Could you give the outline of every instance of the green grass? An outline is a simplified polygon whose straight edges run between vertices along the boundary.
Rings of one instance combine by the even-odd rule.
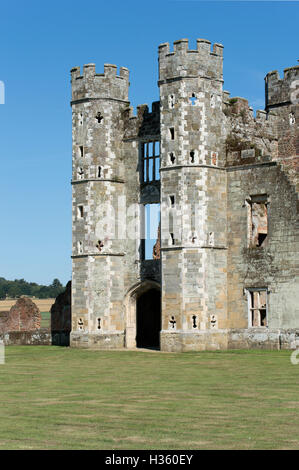
[[[140,351],[97,351],[41,346],[12,346],[6,348],[6,365],[0,365],[1,410],[0,415],[0,449],[299,449],[299,366],[290,364],[290,351],[242,351],[187,353],[182,354]]]
[[[50,312],[41,312],[41,318],[42,316],[41,324],[41,328],[50,328],[50,319],[51,315]]]

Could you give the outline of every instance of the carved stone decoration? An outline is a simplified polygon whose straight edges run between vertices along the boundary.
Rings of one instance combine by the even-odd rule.
[[[216,315],[212,314],[210,318],[210,320],[211,328],[216,329],[218,328],[218,324],[217,317]]]
[[[99,124],[100,122],[101,124],[102,119],[103,121],[103,117],[101,113],[102,112],[98,112],[95,117]]]
[[[96,245],[96,246],[101,253],[103,246],[104,248],[104,244],[103,241],[99,240],[98,241]]]

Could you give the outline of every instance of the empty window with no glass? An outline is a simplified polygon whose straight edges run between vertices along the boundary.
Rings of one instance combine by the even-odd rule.
[[[252,196],[247,200],[248,208],[248,243],[249,247],[260,247],[264,246],[268,233],[268,206],[267,195],[255,195],[257,196]]]
[[[171,140],[174,140],[175,136],[175,131],[173,127],[169,128],[169,135]]]
[[[195,106],[197,98],[196,97],[195,93],[192,93],[191,97],[189,97],[189,100],[192,106]]]
[[[174,195],[170,195],[169,198],[170,206],[173,207],[175,206],[175,197]]]
[[[142,143],[141,148],[142,166],[143,176],[142,181],[145,182],[157,181],[160,180],[160,141],[153,141],[151,142]]]
[[[84,214],[84,210],[83,205],[78,205],[77,208],[77,217],[79,218],[83,218]]]
[[[267,288],[263,288],[259,289],[248,289],[247,293],[248,303],[249,327],[266,327],[268,323],[267,320]]]

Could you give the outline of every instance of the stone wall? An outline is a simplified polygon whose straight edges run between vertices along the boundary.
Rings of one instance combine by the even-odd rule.
[[[151,112],[147,105],[139,105],[135,116],[128,100],[129,70],[106,63],[103,74],[96,74],[94,63],[85,65],[81,76],[79,67],[72,69],[73,146],[73,261],[71,346],[106,349],[136,346],[136,304],[140,295],[150,288],[161,289],[162,305],[161,349],[169,351],[262,347],[277,348],[292,348],[296,345],[298,328],[298,287],[296,283],[298,176],[298,152],[299,148],[297,84],[299,71],[298,66],[286,69],[281,80],[277,72],[270,72],[266,78],[266,109],[257,111],[255,116],[247,100],[241,97],[230,97],[229,92],[223,90],[223,46],[198,38],[196,50],[189,50],[187,38],[174,42],[172,52],[168,43],[159,46],[159,75],[160,101],[153,103]],[[144,243],[141,239],[142,206],[161,202],[160,257],[152,260],[144,260]],[[144,178],[144,149],[152,142],[160,143],[160,180],[151,181]],[[113,218],[105,209],[108,203],[112,208],[116,219],[113,236],[106,236],[103,230]],[[124,232],[118,217],[123,210],[133,233]],[[260,327],[256,329],[257,310],[262,319]],[[264,299],[258,309],[255,303],[257,298]]]
[[[6,346],[13,345],[51,345],[52,343],[51,331],[47,328],[43,328],[33,331],[9,331],[4,334],[0,334],[0,338]]]
[[[298,289],[296,285],[296,265],[297,251],[295,241],[297,237],[296,226],[296,208],[297,196],[286,176],[277,165],[272,165],[250,167],[228,171],[228,316],[228,327],[235,328],[246,328],[248,324],[248,304],[245,290],[251,288],[268,288],[268,326],[272,328],[298,328]],[[262,247],[249,247],[248,206],[246,202],[250,195],[267,195],[268,205],[268,235]]]

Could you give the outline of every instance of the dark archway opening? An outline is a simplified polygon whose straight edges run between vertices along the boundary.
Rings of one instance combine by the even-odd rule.
[[[152,288],[141,295],[137,300],[137,304],[136,313],[137,327],[136,344],[138,348],[144,348],[159,349],[160,347],[161,314],[161,294],[159,290]]]

